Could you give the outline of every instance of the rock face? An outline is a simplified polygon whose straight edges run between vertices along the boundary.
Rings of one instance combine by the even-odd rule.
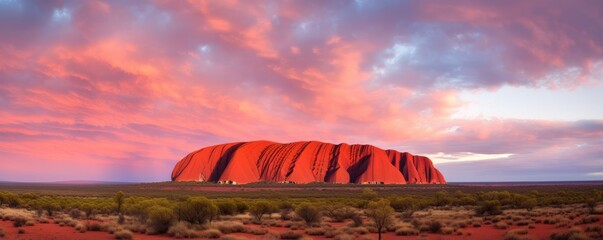
[[[394,150],[385,150],[369,145],[350,145],[343,143],[337,145],[313,141],[288,143],[284,144],[267,141],[253,141],[249,142],[229,143],[207,147],[191,153],[178,162],[174,168],[171,177],[173,181],[191,181],[234,182],[241,184],[263,181],[297,183],[325,182],[334,183],[368,183],[403,184],[407,183],[416,184],[446,184],[443,176],[433,165],[429,158],[421,156],[414,156],[408,152],[401,153]]]

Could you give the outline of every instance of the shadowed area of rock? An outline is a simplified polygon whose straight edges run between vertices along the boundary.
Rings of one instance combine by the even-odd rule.
[[[297,142],[284,144],[267,141],[253,141],[251,142],[228,143],[207,147],[190,153],[176,164],[171,176],[173,181],[191,181],[232,182],[240,184],[264,181],[273,182],[304,183],[318,182],[341,183],[406,184],[446,184],[443,176],[434,166],[429,158],[421,156],[415,156],[406,152],[402,153],[394,150],[384,150],[371,145],[351,145],[343,143],[338,145],[314,141]]]

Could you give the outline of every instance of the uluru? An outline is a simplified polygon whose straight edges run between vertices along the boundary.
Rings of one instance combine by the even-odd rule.
[[[316,141],[305,141],[289,143],[279,143],[267,141],[244,142],[228,143],[206,147],[190,153],[177,163],[172,172],[171,181],[190,181],[232,183],[241,184],[257,182],[306,183],[319,182],[340,183],[377,184],[446,184],[444,177],[435,167],[429,158],[422,156],[415,156],[409,153],[392,150],[385,150],[371,145],[349,144],[344,143],[338,144],[325,143]]]

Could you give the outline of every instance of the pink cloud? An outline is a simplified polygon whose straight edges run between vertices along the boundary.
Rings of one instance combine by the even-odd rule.
[[[277,141],[318,140],[335,142],[368,143],[421,153],[447,152],[526,153],[535,152],[542,161],[557,153],[554,147],[563,147],[569,156],[571,144],[601,145],[601,121],[579,122],[560,122],[523,120],[454,120],[450,118],[464,103],[459,98],[459,90],[481,88],[495,89],[505,85],[541,86],[550,83],[561,88],[593,83],[591,74],[601,57],[601,30],[594,29],[581,33],[578,29],[587,21],[602,21],[589,10],[583,15],[571,10],[558,13],[546,7],[546,14],[534,15],[529,10],[548,4],[540,2],[511,4],[507,7],[469,3],[390,3],[370,2],[363,6],[350,2],[261,2],[234,1],[78,2],[49,2],[23,4],[21,12],[6,10],[18,6],[0,5],[0,31],[14,33],[0,38],[0,158],[23,158],[10,166],[41,166],[61,173],[41,177],[41,169],[26,171],[22,177],[12,174],[9,180],[24,180],[35,175],[40,180],[70,179],[89,176],[109,180],[167,180],[173,164],[187,153],[203,146],[225,142],[264,139]],[[581,71],[580,78],[568,80],[566,85],[542,77],[576,66]],[[598,9],[585,0],[577,9]],[[596,161],[600,154],[592,149],[586,154]],[[122,172],[136,169],[137,175],[129,176]],[[0,176],[7,176],[9,170],[0,169]]]

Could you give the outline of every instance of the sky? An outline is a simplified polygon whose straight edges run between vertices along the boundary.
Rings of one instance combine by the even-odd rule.
[[[430,157],[449,182],[603,180],[603,4],[598,0],[566,1],[385,1],[358,0],[354,1],[56,1],[0,0],[0,181],[39,181],[92,180],[144,182],[169,180],[173,166],[188,153],[207,146],[229,142],[264,140],[283,142],[314,140],[334,143],[367,144]]]

